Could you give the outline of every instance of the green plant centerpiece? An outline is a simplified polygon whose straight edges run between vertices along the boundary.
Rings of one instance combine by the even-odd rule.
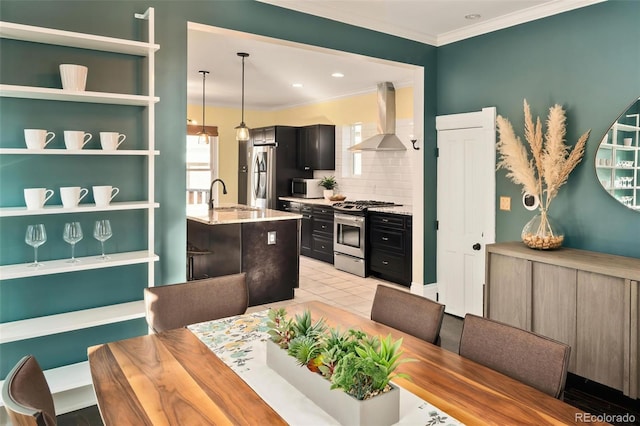
[[[321,186],[327,190],[334,190],[338,185],[335,176],[325,176],[319,181],[319,186]]]
[[[376,336],[370,336],[359,330],[350,329],[345,331],[328,327],[323,319],[313,322],[308,310],[292,319],[288,318],[284,308],[269,310],[268,332],[271,340],[295,359],[299,365],[306,366],[309,370],[320,374],[331,383],[331,389],[340,389],[359,400],[366,400],[391,390],[390,381],[394,378],[409,378],[408,374],[396,372],[397,367],[403,363],[414,360],[406,358],[400,358],[403,352],[401,349],[402,339],[393,340],[390,334],[381,340]]]

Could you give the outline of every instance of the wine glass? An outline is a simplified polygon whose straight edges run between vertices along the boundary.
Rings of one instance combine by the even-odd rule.
[[[69,263],[77,263],[80,261],[74,257],[74,252],[76,243],[83,239],[83,233],[79,222],[72,222],[65,224],[63,236],[64,241],[71,244],[71,259],[66,262]]]
[[[37,224],[35,225],[29,225],[26,232],[25,237],[25,242],[34,248],[34,262],[28,265],[31,267],[39,267],[43,264],[37,261],[37,253],[38,247],[46,242],[47,238],[46,232],[45,228],[43,224]]]
[[[109,239],[112,235],[111,225],[109,220],[99,220],[95,222],[94,231],[93,235],[95,239],[100,240],[102,249],[102,254],[99,258],[103,260],[109,259],[110,257],[105,255],[104,246],[104,242]]]

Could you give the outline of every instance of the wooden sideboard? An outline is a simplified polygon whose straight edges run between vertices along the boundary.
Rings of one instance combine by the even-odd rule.
[[[486,247],[485,316],[520,328],[538,333],[570,345],[572,349],[569,370],[575,374],[619,390],[631,398],[638,398],[640,391],[640,329],[638,325],[640,314],[640,259],[566,248],[550,251],[539,251],[530,249],[519,242],[490,244]]]

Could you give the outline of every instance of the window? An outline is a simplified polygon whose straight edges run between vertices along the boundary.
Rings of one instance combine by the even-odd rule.
[[[362,173],[362,152],[351,152],[352,158],[352,169],[351,171],[353,176],[360,176]],[[351,126],[351,142],[350,146],[356,145],[362,141],[362,124],[358,123]]]
[[[218,136],[210,137],[211,142],[208,144],[198,144],[198,136],[188,134],[186,144],[187,148],[186,153],[187,168],[186,173],[186,182],[187,204],[204,204],[208,202],[209,198],[209,189],[211,181],[217,177]]]

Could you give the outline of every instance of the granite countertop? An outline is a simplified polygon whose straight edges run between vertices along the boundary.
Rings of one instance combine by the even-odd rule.
[[[209,211],[207,205],[187,205],[187,219],[210,225],[255,222],[268,221],[301,219],[302,215],[298,214],[268,209],[263,209],[255,208],[244,205],[224,203]]]
[[[368,209],[369,212],[377,212],[395,214],[401,215],[412,216],[412,205],[401,205],[399,206],[373,207]]]
[[[399,206],[372,207],[367,210],[370,212],[377,212],[395,214],[401,215],[412,216],[412,205],[401,205]],[[327,206],[331,206],[341,201],[331,201],[324,199],[309,199],[294,197],[279,197],[280,200],[296,202],[307,204],[322,205]]]
[[[330,201],[323,198],[311,198],[289,197],[279,197],[280,200],[286,201],[297,202],[307,204],[322,205],[326,206],[330,206],[341,201]]]

